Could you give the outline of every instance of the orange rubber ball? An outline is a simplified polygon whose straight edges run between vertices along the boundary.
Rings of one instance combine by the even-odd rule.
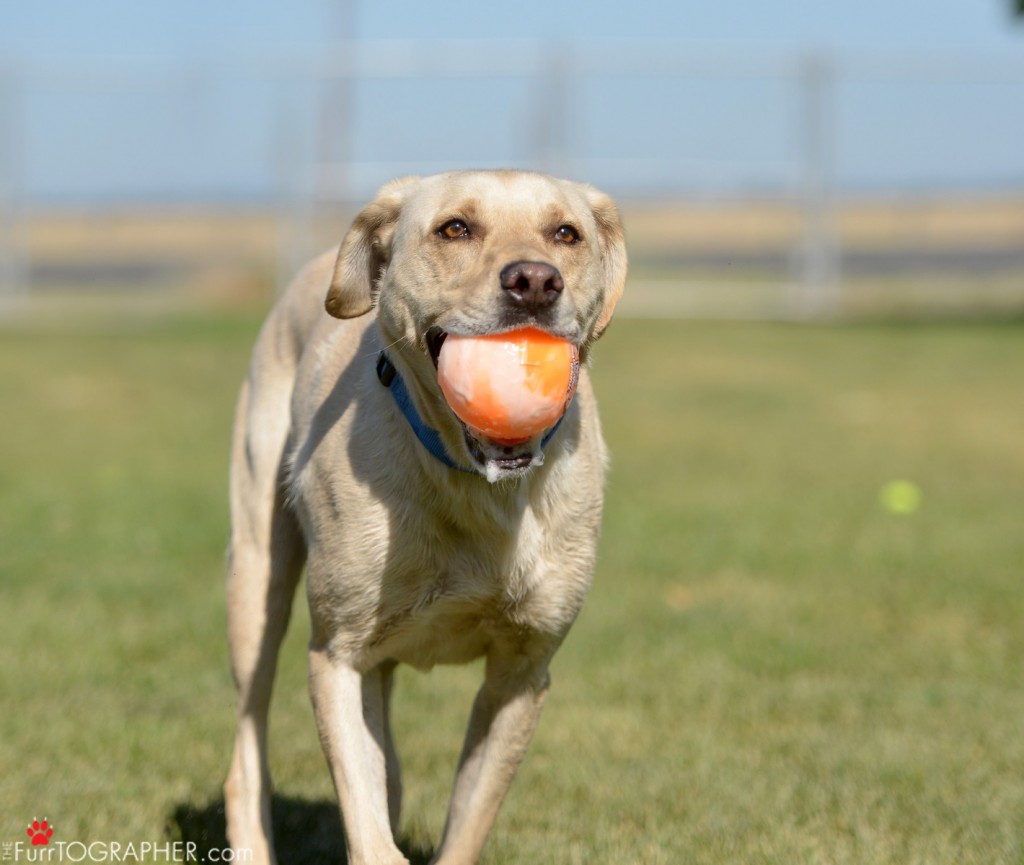
[[[575,345],[533,327],[507,333],[474,337],[448,335],[442,345],[438,361],[438,382],[451,409],[470,429],[500,444],[512,445],[521,443],[554,426],[564,413],[574,393],[579,370],[579,355]]]

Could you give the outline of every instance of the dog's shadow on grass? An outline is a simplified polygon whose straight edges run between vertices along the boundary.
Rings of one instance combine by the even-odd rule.
[[[272,816],[277,856],[280,865],[322,865],[326,862],[342,865],[347,862],[343,830],[337,804],[329,801],[310,801],[297,798],[274,795],[272,799]],[[217,799],[205,805],[185,803],[176,806],[169,817],[168,832],[172,838],[193,844],[197,863],[227,861],[219,852],[228,848],[223,799]],[[424,847],[406,837],[400,837],[397,843],[412,865],[427,865],[436,851],[430,847]],[[212,857],[208,854],[213,850],[219,851]]]

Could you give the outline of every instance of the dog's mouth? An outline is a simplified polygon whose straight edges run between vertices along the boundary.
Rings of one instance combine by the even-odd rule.
[[[460,424],[469,455],[479,470],[492,484],[498,480],[515,479],[524,475],[531,469],[544,464],[543,443],[543,433],[522,442],[510,443],[494,440],[472,429],[452,413],[453,418]],[[433,326],[426,332],[424,340],[427,351],[436,370],[438,366],[442,346],[449,333],[439,326]]]
[[[517,322],[515,327],[501,328],[494,330],[479,330],[459,328],[456,332],[460,335],[471,336],[478,336],[501,333],[521,327],[538,327],[549,332],[553,336],[574,343],[582,352],[581,341],[576,333],[565,329],[549,329],[531,322],[521,323]],[[424,335],[424,341],[427,351],[436,370],[438,366],[442,347],[449,334],[447,330],[435,324],[429,328]]]
[[[459,420],[470,456],[487,479],[491,484],[498,480],[519,478],[533,468],[544,465],[544,454],[542,448],[542,435],[538,435],[527,441],[516,445],[507,445],[478,434]]]
[[[438,367],[441,349],[448,335],[448,332],[437,326],[433,326],[426,332],[425,341],[428,353],[433,363],[435,371]]]

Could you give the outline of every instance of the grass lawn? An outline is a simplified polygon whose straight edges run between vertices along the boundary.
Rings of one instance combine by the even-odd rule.
[[[486,850],[486,863],[729,863],[1024,863],[1024,325],[817,326],[618,321],[595,353],[594,372],[613,458],[600,563],[592,596],[553,668],[554,685],[540,728]],[[223,844],[220,789],[232,744],[234,697],[227,669],[222,588],[226,531],[226,463],[232,404],[259,321],[255,316],[0,332],[0,842],[24,840],[28,821],[49,817],[57,840]],[[300,607],[281,662],[271,733],[281,865],[338,862],[343,854],[330,781],[319,747],[305,686],[305,614]],[[400,675],[396,725],[405,764],[404,846],[422,863],[438,837],[467,713],[481,671],[475,667]],[[891,514],[879,505],[880,488],[891,479],[911,479],[924,493],[916,514]]]

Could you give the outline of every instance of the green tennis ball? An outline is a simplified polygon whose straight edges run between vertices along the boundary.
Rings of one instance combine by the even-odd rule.
[[[891,513],[901,515],[908,515],[917,511],[921,505],[922,495],[920,488],[911,481],[903,480],[893,480],[884,485],[880,492],[880,503],[885,510]]]

